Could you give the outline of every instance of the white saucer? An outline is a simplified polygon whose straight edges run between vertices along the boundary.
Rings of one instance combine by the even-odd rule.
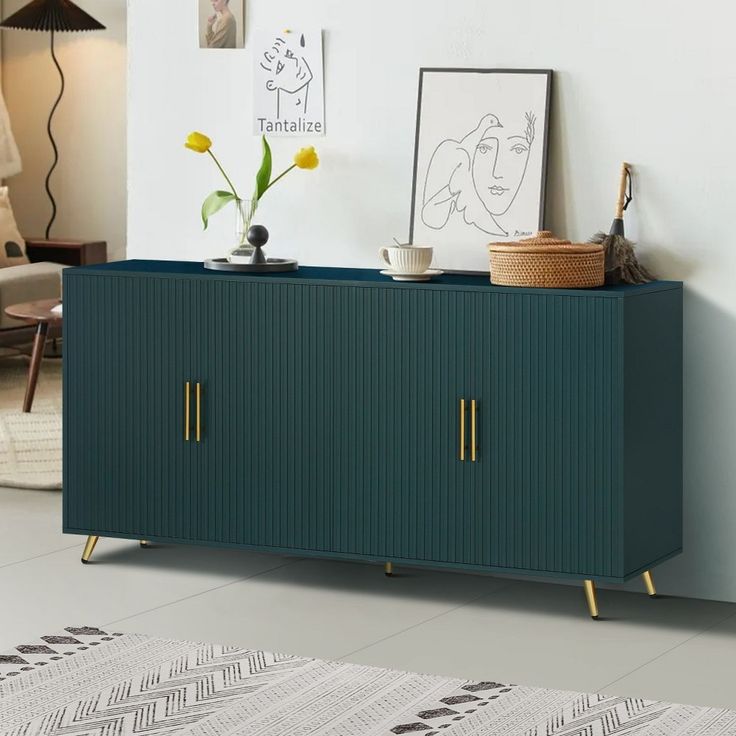
[[[428,269],[427,271],[420,273],[402,273],[391,270],[383,270],[379,272],[383,275],[389,276],[394,280],[404,282],[413,281],[417,282],[428,281],[432,278],[443,274],[443,270],[433,269]]]

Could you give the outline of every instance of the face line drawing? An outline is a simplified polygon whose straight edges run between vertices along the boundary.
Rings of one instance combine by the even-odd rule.
[[[523,134],[512,133],[504,138],[502,134],[504,126],[496,115],[488,114],[482,117],[477,127],[461,140],[446,139],[437,146],[430,160],[425,181],[421,217],[424,224],[433,229],[442,230],[456,211],[462,213],[464,222],[492,235],[508,236],[507,232],[496,219],[508,211],[515,200],[526,176],[535,132],[536,116],[528,111],[525,116],[526,128]],[[453,167],[448,172],[450,161]]]
[[[518,185],[506,208],[498,213],[485,199],[485,191],[489,192],[492,197],[501,198],[513,188],[504,186],[498,182],[506,177],[497,174],[501,149],[501,141],[497,138],[483,138],[476,148],[473,163],[473,184],[477,195],[489,213],[494,218],[503,214],[509,209],[515,198],[525,177],[528,160],[527,155],[523,171],[519,179]],[[479,183],[475,175],[476,158],[484,145],[485,141],[493,141],[496,146],[494,160],[490,171],[491,185],[486,187],[486,182]],[[507,150],[515,152],[519,155],[529,152],[529,148],[517,144],[512,146]],[[525,140],[524,136],[516,135],[509,135],[506,140]]]
[[[260,67],[274,76],[266,81],[266,89],[276,94],[276,117],[281,119],[282,105],[282,93],[286,99],[290,99],[299,115],[307,115],[309,88],[313,75],[307,59],[301,55],[295,54],[286,41],[280,37],[276,37],[270,51],[265,51],[263,55],[266,63],[260,62]],[[300,45],[303,49],[305,45],[304,34],[300,40]]]
[[[475,159],[481,149],[493,150],[493,144],[496,148],[500,147],[500,142],[498,138],[488,138],[484,137],[480,142],[474,151],[473,162],[471,170],[475,168]],[[488,188],[492,195],[497,196],[501,195],[509,189],[495,183]],[[504,177],[496,176],[496,167],[498,158],[496,155],[495,161],[490,173],[493,180],[501,179]],[[473,176],[473,185],[478,198],[482,201],[481,193],[478,190],[478,184]]]

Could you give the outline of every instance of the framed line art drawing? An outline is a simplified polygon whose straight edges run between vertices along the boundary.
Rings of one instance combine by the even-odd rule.
[[[487,243],[510,241],[532,236],[543,228],[552,70],[450,69],[422,68],[420,72],[410,230],[410,243],[435,247],[435,267],[458,271],[488,271]]]
[[[244,49],[245,29],[245,0],[197,0],[199,17],[199,47],[205,49]]]

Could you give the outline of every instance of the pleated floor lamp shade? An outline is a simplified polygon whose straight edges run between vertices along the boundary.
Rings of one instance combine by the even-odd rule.
[[[1,23],[0,27],[34,31],[59,32],[67,32],[101,30],[105,28],[102,24],[79,7],[69,0],[33,0]]]

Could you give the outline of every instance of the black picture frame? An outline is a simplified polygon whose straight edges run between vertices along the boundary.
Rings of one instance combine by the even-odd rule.
[[[545,230],[547,180],[548,176],[549,142],[554,72],[552,69],[523,69],[455,67],[421,67],[419,72],[412,183],[409,236],[409,243],[414,244],[415,231],[419,160],[422,124],[422,105],[426,74],[485,74],[530,75],[544,76],[546,82],[545,107],[543,121],[542,169],[539,196],[539,209],[537,230]],[[463,273],[484,273],[488,270],[462,269],[446,269]]]

